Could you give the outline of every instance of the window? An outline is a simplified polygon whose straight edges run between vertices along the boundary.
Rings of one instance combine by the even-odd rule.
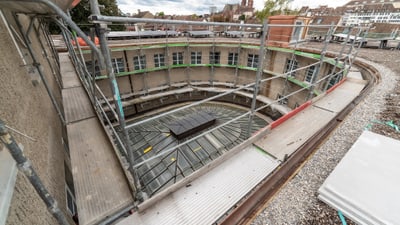
[[[305,78],[305,82],[312,83],[313,81],[313,75],[315,70],[315,66],[310,66],[307,71],[306,74]]]
[[[336,77],[331,77],[328,84],[327,89],[329,89],[336,84]]]
[[[329,89],[336,84],[341,80],[343,76],[343,72],[340,72],[332,74],[331,79],[330,77],[328,85],[327,89]]]
[[[220,52],[210,52],[209,58],[210,60],[210,64],[220,64]]]
[[[87,69],[90,74],[93,75],[92,72],[93,74],[93,65],[92,61],[87,61],[86,63],[85,61],[86,67]],[[95,66],[94,70],[95,68],[94,74],[95,72],[95,76],[101,76],[101,72],[100,69],[98,62],[99,61],[95,61]]]
[[[258,55],[252,54],[248,54],[248,61],[247,66],[250,67],[257,68],[258,66]]]
[[[293,31],[292,37],[292,41],[296,41],[300,40],[303,29],[302,24],[303,26],[303,22],[301,21],[296,21],[295,24],[296,26]]]
[[[238,57],[238,53],[229,53],[228,58],[228,64],[231,65],[237,65]]]
[[[174,53],[173,54],[173,65],[178,65],[183,64],[183,53],[181,52],[176,52]]]
[[[286,62],[284,73],[286,73],[291,72],[287,75],[289,76],[293,76],[293,78],[296,74],[296,71],[292,71],[295,70],[298,68],[298,62],[295,60],[287,59]]]
[[[201,64],[201,60],[202,54],[201,52],[191,52],[191,64]]]
[[[125,72],[125,66],[122,58],[113,58],[112,61],[112,65],[115,73],[118,73]]]
[[[135,56],[134,59],[134,69],[137,70],[141,70],[146,68],[146,59],[145,55],[141,55],[143,56]]]
[[[165,66],[164,54],[154,54],[154,61],[155,67],[161,67]]]
[[[75,194],[73,180],[72,174],[68,166],[67,165],[65,161],[64,164],[65,180],[65,184],[66,202],[67,208],[69,212],[71,215],[75,215],[77,212],[77,210],[75,198]]]

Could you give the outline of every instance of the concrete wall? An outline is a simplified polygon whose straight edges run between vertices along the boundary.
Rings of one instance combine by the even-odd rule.
[[[25,66],[9,33],[3,20],[0,17],[0,49],[3,54],[0,58],[0,103],[1,107],[0,118],[5,121],[7,125],[12,127],[36,139],[36,141],[32,141],[17,134],[12,133],[17,142],[24,146],[24,153],[31,161],[38,174],[49,191],[56,199],[64,212],[68,215],[66,211],[64,168],[64,156],[65,152],[62,141],[62,125],[46,91],[35,70],[25,48],[21,48],[27,63]],[[34,224],[51,225],[57,224],[29,182],[22,173],[18,172],[17,179],[6,224],[11,225],[30,225]],[[56,83],[48,62],[43,55],[38,38],[43,38],[37,36],[35,32],[31,32],[30,39],[47,79],[56,98],[60,103],[60,91]],[[3,11],[13,27],[18,30],[10,14]],[[24,16],[19,16],[26,30],[29,20]],[[0,143],[0,151],[4,147]],[[49,53],[49,49],[43,49]]]

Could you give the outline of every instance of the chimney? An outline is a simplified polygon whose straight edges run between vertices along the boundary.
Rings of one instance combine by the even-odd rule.
[[[253,0],[248,0],[248,6],[249,8],[253,8]]]

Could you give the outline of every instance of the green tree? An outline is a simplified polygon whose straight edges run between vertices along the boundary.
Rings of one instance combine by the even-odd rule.
[[[84,31],[89,31],[89,28],[93,25],[89,22],[88,18],[91,14],[90,5],[89,0],[81,0],[81,1],[76,7],[71,10],[71,16],[73,21]],[[123,16],[121,12],[118,8],[116,0],[98,0],[99,5],[105,6],[100,8],[101,13],[102,15],[111,16]],[[118,24],[114,23],[108,26],[113,30],[125,30],[125,26],[122,24]]]
[[[242,21],[245,21],[246,17],[243,13],[242,15],[240,15],[238,19]]]
[[[264,7],[261,11],[257,11],[256,13],[256,17],[260,20],[262,21],[266,18],[270,16],[282,14],[286,15],[290,14],[294,14],[297,12],[295,11],[290,9],[289,6],[288,6],[291,1],[292,0],[266,0],[264,3]]]
[[[161,12],[156,13],[156,16],[158,16],[162,18],[164,18],[165,14],[162,10]]]

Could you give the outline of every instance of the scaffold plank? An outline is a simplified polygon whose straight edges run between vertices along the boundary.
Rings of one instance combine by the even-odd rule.
[[[74,87],[76,88],[72,88],[64,89],[62,90],[62,94],[64,109],[65,118],[67,123],[71,123],[79,121],[85,119],[93,117],[95,117],[95,114],[90,101],[86,93],[82,87]]]
[[[71,163],[77,202],[80,224],[85,225],[96,224],[107,216],[120,210],[133,202],[132,196],[125,176],[111,144],[108,139],[103,128],[97,118],[91,118],[68,125],[67,129],[70,152]]]
[[[62,84],[64,89],[65,88],[77,87],[81,86],[81,83],[79,79],[76,74],[75,69],[70,59],[69,60],[69,55],[66,53],[61,53],[59,54],[60,60],[60,67],[62,79]]]

